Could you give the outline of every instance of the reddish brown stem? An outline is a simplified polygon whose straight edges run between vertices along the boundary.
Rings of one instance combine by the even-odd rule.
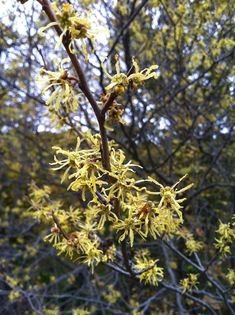
[[[70,35],[67,31],[67,34],[62,38],[62,42],[65,49],[72,63],[77,75],[79,79],[79,85],[82,92],[83,92],[93,109],[99,125],[102,144],[101,154],[102,158],[102,162],[103,166],[106,170],[111,171],[110,159],[110,155],[108,141],[107,132],[105,128],[105,114],[108,110],[117,96],[116,93],[111,93],[109,97],[102,110],[100,110],[97,103],[90,90],[84,73],[79,62],[74,54],[70,51],[71,41]],[[57,22],[55,14],[51,8],[49,0],[38,0],[38,2],[42,4],[43,9],[51,22]],[[125,265],[130,274],[134,275],[129,263],[126,246],[126,240],[122,244],[122,252]],[[63,232],[57,219],[52,212],[53,219],[56,224],[65,238],[68,239],[67,234]],[[61,36],[62,32],[60,25],[55,25],[54,27],[58,35]],[[118,212],[120,206],[117,200],[118,208]]]
[[[107,133],[105,127],[105,110],[101,115],[101,111],[98,106],[96,101],[93,96],[90,90],[84,73],[79,62],[74,54],[70,50],[70,46],[71,42],[69,33],[63,37],[62,42],[73,65],[77,75],[79,79],[79,86],[91,105],[93,109],[99,124],[100,131],[102,143],[102,163],[104,168],[110,171],[110,162],[108,144]],[[56,22],[56,17],[54,13],[51,8],[49,0],[44,0],[42,5],[43,9],[51,22]],[[114,95],[112,93],[105,106],[107,110],[112,103],[114,99]],[[54,27],[59,37],[63,33],[59,25],[55,25]]]
[[[107,133],[104,123],[105,125],[105,118],[103,117],[104,118],[98,121],[99,123],[100,133],[102,141],[102,153],[101,151],[102,158],[102,162],[103,166],[106,170],[111,171],[110,159],[110,155],[108,141]]]
[[[61,226],[59,221],[55,215],[53,211],[52,212],[52,217],[54,222],[60,231],[60,232],[66,240],[69,240],[69,237],[68,236],[64,231]]]
[[[101,117],[100,109],[99,108],[96,101],[93,96],[88,86],[86,78],[84,73],[79,62],[76,57],[73,53],[71,53],[69,45],[70,45],[70,36],[68,33],[66,37],[65,35],[62,40],[63,45],[71,61],[78,76],[80,84],[80,87],[82,91],[88,100],[92,107],[96,116],[98,121]],[[42,5],[43,9],[51,22],[57,22],[56,17],[54,13],[51,8],[49,0],[43,0]],[[59,37],[63,33],[59,25],[55,25],[54,27]]]
[[[104,106],[101,112],[101,115],[105,115],[105,114],[109,109],[112,105],[114,101],[117,96],[117,94],[115,93],[111,93],[108,99],[104,105]]]

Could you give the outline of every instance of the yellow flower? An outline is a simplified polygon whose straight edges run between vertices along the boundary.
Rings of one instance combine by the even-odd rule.
[[[91,146],[91,148],[82,150],[80,148],[81,143],[79,137],[77,140],[77,145],[74,151],[68,151],[64,150],[59,147],[53,147],[54,150],[56,150],[56,154],[54,157],[55,162],[50,164],[56,167],[52,168],[55,170],[59,170],[65,167],[67,167],[62,177],[62,182],[66,179],[73,179],[68,188],[74,191],[78,191],[81,190],[84,202],[86,198],[86,192],[87,190],[91,192],[95,201],[97,198],[96,194],[97,190],[107,183],[102,178],[104,173],[106,173],[102,166],[101,159],[100,145],[97,146],[97,139],[100,135],[92,136],[91,134],[87,134],[87,140]],[[64,155],[66,159],[59,160],[56,155]]]
[[[141,221],[134,217],[132,211],[129,211],[128,215],[129,216],[124,219],[119,221],[113,225],[113,228],[119,232],[121,232],[118,241],[121,242],[127,237],[129,237],[131,247],[133,246],[134,240],[134,233],[136,232],[143,237],[144,237],[144,233],[141,230]]]
[[[88,242],[86,245],[86,247],[83,254],[80,255],[77,260],[82,263],[87,264],[91,269],[92,273],[94,272],[94,268],[98,263],[102,261],[103,253],[103,251],[98,248],[100,244],[99,245],[98,241],[93,241],[95,242]]]
[[[191,254],[199,251],[203,248],[203,243],[198,241],[194,240],[192,236],[190,239],[186,240],[186,247],[190,255],[193,255]]]
[[[113,261],[114,261],[114,260],[116,256],[117,249],[116,249],[115,245],[110,246],[107,250],[104,251],[105,253],[103,257],[102,258],[102,262]]]
[[[64,64],[69,60],[64,58],[58,66],[58,71],[52,72],[54,71],[49,71],[45,69],[41,69],[39,77],[38,82],[43,84],[43,94],[47,94],[48,90],[52,90],[51,95],[47,98],[46,103],[49,107],[49,110],[53,111],[58,112],[63,109],[67,112],[73,112],[77,110],[78,106],[78,95],[75,94],[74,88],[68,73],[64,68]]]
[[[11,303],[15,302],[17,300],[21,297],[21,293],[20,292],[15,290],[11,290],[8,297]]]
[[[181,223],[183,222],[182,212],[179,210],[183,207],[179,204],[186,200],[186,198],[180,199],[176,199],[177,195],[182,193],[189,189],[193,186],[193,184],[189,184],[189,185],[179,190],[176,189],[177,185],[188,175],[186,174],[177,182],[172,186],[164,186],[152,178],[148,176],[148,181],[153,182],[155,185],[160,186],[160,192],[147,192],[155,195],[159,194],[161,197],[160,203],[159,203],[158,207],[161,208],[171,209],[173,211],[177,214]]]
[[[156,238],[157,234],[159,236],[165,235],[169,236],[176,233],[177,232],[179,227],[182,222],[179,218],[175,217],[175,215],[172,209],[166,208],[156,208],[156,212],[157,214],[153,220],[152,225],[151,233],[154,238]]]
[[[194,239],[193,234],[189,232],[186,228],[185,229],[184,227],[179,230],[178,230],[177,234],[178,236],[183,238],[185,241],[186,248],[190,255],[193,253],[200,251],[203,247],[203,243]]]
[[[43,314],[48,315],[60,315],[60,313],[59,308],[55,306],[51,306],[50,308],[44,307],[43,308]]]
[[[40,188],[36,186],[35,182],[32,182],[30,186],[30,196],[36,203],[40,203],[42,201],[46,198],[48,198],[51,192],[51,190],[49,186],[45,185],[40,190]]]
[[[111,171],[106,173],[113,179],[111,185],[104,190],[106,200],[108,201],[112,200],[114,194],[120,201],[124,201],[127,193],[131,191],[140,191],[144,189],[137,186],[138,183],[133,176],[134,171],[132,167],[141,167],[134,164],[130,161],[126,164],[125,161],[126,157],[123,151],[115,148],[115,145],[112,141],[110,144],[110,155]]]
[[[151,259],[149,250],[143,250],[136,253],[135,258],[135,264],[134,264],[136,271],[140,273],[137,277],[139,278],[141,282],[143,281],[147,284],[149,284],[157,286],[160,281],[162,281],[164,275],[163,270],[163,268],[157,266],[158,259]]]
[[[199,283],[198,280],[198,275],[196,274],[189,273],[191,274],[187,275],[189,276],[185,278],[180,281],[180,285],[184,294],[186,292],[188,291],[191,292],[193,288],[197,288],[197,284]]]
[[[113,304],[117,302],[117,301],[121,296],[120,292],[116,290],[115,290],[113,285],[108,285],[107,290],[107,291],[104,295],[104,299],[108,302]]]
[[[50,234],[45,237],[57,250],[59,255],[64,254],[73,260],[89,265],[93,272],[96,265],[102,262],[114,261],[117,255],[117,251],[114,245],[110,246],[106,245],[101,238],[107,235],[107,231],[116,232],[119,243],[128,239],[132,248],[136,237],[141,237],[145,240],[149,235],[156,239],[157,236],[170,235],[177,232],[182,221],[181,202],[185,199],[177,199],[177,195],[189,189],[191,184],[177,191],[176,186],[182,181],[185,176],[171,187],[165,187],[150,177],[148,180],[161,187],[160,192],[151,192],[139,184],[147,181],[135,179],[134,168],[139,166],[127,161],[124,152],[118,148],[114,141],[109,141],[110,165],[110,172],[103,168],[101,150],[101,138],[99,134],[93,135],[89,132],[84,134],[83,143],[78,137],[76,148],[71,151],[54,146],[55,153],[53,166],[54,170],[64,169],[62,176],[62,181],[69,180],[68,189],[81,192],[86,205],[85,209],[70,208],[64,211],[61,201],[51,201],[49,197],[50,190],[47,186],[40,190],[34,185],[31,192],[32,208],[36,213],[35,217],[42,218],[53,223]],[[135,267],[140,281],[155,285],[163,278],[163,269],[157,266],[157,260],[151,258],[148,253],[144,252],[135,256]],[[160,201],[153,200],[152,195],[160,195]],[[191,251],[199,248],[195,244],[191,245]],[[115,205],[118,199],[118,207]]]
[[[137,63],[133,58],[132,62],[133,62],[134,73],[130,74],[129,76],[124,73],[121,72],[119,63],[118,55],[115,56],[116,62],[115,66],[116,70],[116,75],[112,76],[107,72],[105,68],[104,67],[104,71],[111,81],[111,82],[106,88],[107,93],[113,92],[117,94],[121,94],[125,92],[129,86],[132,88],[136,88],[142,84],[145,81],[151,78],[157,79],[157,73],[154,71],[159,67],[156,65],[154,65],[141,71],[140,71],[139,67]]]
[[[230,285],[234,286],[235,284],[235,270],[231,269],[228,269],[228,273],[227,273],[226,277]]]
[[[63,3],[61,9],[59,9],[55,1],[51,5],[55,13],[56,19],[58,21],[50,23],[46,26],[39,29],[38,33],[41,37],[45,36],[45,31],[51,27],[56,25],[61,26],[62,32],[56,45],[56,50],[60,47],[62,43],[64,35],[67,33],[69,34],[71,40],[69,46],[70,52],[73,53],[76,51],[72,48],[73,41],[78,40],[82,41],[82,49],[85,55],[87,61],[87,49],[84,40],[87,39],[93,40],[101,30],[99,28],[95,19],[88,16],[89,15],[84,13],[79,15],[71,4],[67,3]]]
[[[219,237],[217,238],[216,239],[215,246],[219,251],[222,255],[226,255],[231,253],[230,248],[230,247],[235,239],[235,233],[234,224],[232,223],[226,223],[228,224],[222,223],[220,220],[219,229],[216,231]]]
[[[90,313],[87,309],[83,308],[77,308],[72,310],[72,315],[89,315]]]
[[[104,204],[97,201],[95,202],[93,202],[89,203],[89,208],[86,210],[90,212],[92,217],[94,218],[98,218],[99,222],[98,223],[98,229],[102,230],[106,221],[113,222],[118,220],[117,216],[116,215],[112,210],[112,205],[110,204]]]
[[[50,187],[46,186],[43,186],[43,188],[38,188],[34,182],[30,185],[30,195],[29,193],[31,206],[30,206],[29,210],[32,214],[33,217],[40,220],[45,221],[51,220],[51,213],[53,208],[56,211],[60,208],[61,204],[57,201],[52,202],[54,203],[49,202],[49,196],[51,191]]]
[[[133,57],[132,61],[134,69],[134,73],[128,76],[128,81],[131,83],[132,87],[132,88],[136,88],[142,84],[145,81],[151,78],[157,79],[158,77],[156,70],[158,69],[158,67],[157,65],[153,65],[140,71],[140,69],[137,63]]]
[[[148,198],[147,194],[142,194],[137,191],[136,194],[130,193],[127,194],[127,198],[122,204],[122,208],[130,210],[134,209],[133,212],[133,216],[138,219],[141,224],[141,229],[142,233],[141,236],[143,236],[147,237],[149,233],[150,234],[155,238],[156,238],[157,231],[157,227],[154,223],[154,219],[155,220],[158,213],[157,210],[156,206],[154,202],[148,200]]]
[[[44,236],[44,241],[47,241],[53,244],[56,244],[60,242],[61,240],[60,230],[59,229],[57,225],[55,224],[53,228],[51,228],[51,233],[45,237]]]

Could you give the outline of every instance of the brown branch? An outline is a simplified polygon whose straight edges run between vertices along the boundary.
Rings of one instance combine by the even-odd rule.
[[[126,240],[125,238],[124,241],[121,242],[121,250],[123,257],[124,264],[126,268],[126,269],[130,274],[131,275],[133,276],[131,277],[135,277],[135,276],[134,272],[133,272],[129,262],[127,251]]]
[[[62,41],[63,45],[73,65],[77,75],[79,79],[79,86],[81,90],[84,94],[88,100],[93,109],[99,125],[100,132],[102,144],[101,150],[102,162],[103,166],[106,170],[111,171],[110,159],[110,155],[108,141],[107,132],[105,126],[105,114],[112,104],[114,100],[117,96],[116,93],[111,93],[102,110],[100,110],[97,103],[92,94],[90,90],[87,82],[86,77],[75,55],[71,52],[70,48],[71,44],[71,40],[69,32],[63,36]],[[51,22],[56,22],[56,17],[54,13],[51,8],[49,0],[42,0],[42,7]],[[133,276],[135,276],[130,266],[127,253],[126,245],[126,241],[124,241],[121,246],[124,263],[128,272]],[[128,27],[140,10],[148,0],[143,0],[142,4],[138,8],[125,27]],[[53,220],[61,231],[62,235],[68,240],[68,237],[61,228],[60,223],[52,212]],[[58,35],[61,36],[62,32],[60,25],[53,25]],[[116,198],[116,204],[119,204],[118,200]],[[124,29],[120,32],[120,36],[121,36]]]
[[[109,171],[111,171],[110,158],[109,149],[107,133],[105,126],[105,121],[104,116],[102,119],[97,122],[99,122],[99,126],[102,143],[101,155],[102,157],[102,164],[105,169]]]
[[[187,292],[183,294],[188,298],[194,301],[207,309],[210,313],[210,314],[214,315],[218,315],[214,309],[207,303],[204,300],[197,298]],[[179,294],[183,295],[182,291],[177,287],[175,287],[165,282],[161,282],[161,284],[163,287],[175,292],[179,293]]]
[[[63,228],[62,228],[58,219],[55,215],[53,211],[51,212],[52,216],[54,222],[58,228],[60,232],[66,240],[69,240],[69,236],[64,232]]]
[[[108,143],[107,134],[105,127],[105,118],[104,111],[101,115],[101,111],[89,88],[86,77],[81,67],[79,62],[74,54],[70,52],[70,47],[71,42],[69,33],[65,35],[62,40],[63,45],[73,65],[77,75],[79,79],[79,84],[80,88],[88,100],[93,109],[99,125],[101,137],[102,145],[101,156],[102,154],[102,163],[104,168],[110,171],[110,163]],[[43,6],[42,4],[43,9],[51,22],[56,22],[56,17],[54,13],[51,8],[49,0],[43,0]],[[59,25],[55,25],[54,27],[59,37],[63,33]],[[113,94],[106,108],[108,108],[113,100]]]
[[[105,115],[105,114],[109,109],[112,105],[114,101],[117,96],[117,94],[115,93],[111,93],[108,99],[104,105],[104,106],[101,111],[101,115]]]
[[[117,272],[122,274],[126,276],[130,276],[130,273],[125,271],[125,270],[120,267],[117,266],[112,264],[113,263],[106,263],[107,267],[108,265],[109,267]]]
[[[70,36],[68,33],[67,35],[63,37],[62,42],[65,49],[71,61],[78,76],[80,84],[80,88],[88,100],[93,109],[98,121],[100,118],[100,110],[95,99],[94,98],[89,88],[85,75],[79,62],[75,55],[71,52],[69,46],[71,41],[70,40]],[[42,7],[51,22],[56,22],[56,17],[54,13],[51,8],[49,0],[43,0],[42,5]],[[59,25],[55,25],[54,27],[59,37],[63,33]]]

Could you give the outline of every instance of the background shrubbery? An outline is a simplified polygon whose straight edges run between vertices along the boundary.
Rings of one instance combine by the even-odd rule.
[[[99,30],[101,38],[95,43],[86,40],[86,47],[76,44],[76,55],[81,64],[94,97],[98,100],[110,82],[104,71],[101,61],[108,56],[104,66],[112,77],[115,73],[115,54],[118,53],[122,71],[126,73],[132,68],[132,57],[136,58],[141,70],[157,63],[158,79],[148,81],[133,92],[130,88],[117,101],[122,104],[124,124],[115,123],[110,118],[108,137],[115,140],[129,159],[143,167],[137,171],[139,178],[152,176],[164,185],[172,186],[184,174],[189,173],[188,183],[193,182],[194,186],[188,191],[183,211],[186,240],[191,237],[203,247],[196,256],[188,251],[183,238],[175,237],[165,244],[160,240],[149,240],[136,246],[147,248],[165,269],[164,280],[158,287],[145,284],[100,265],[91,273],[89,268],[70,261],[62,256],[57,256],[55,250],[43,240],[51,228],[46,224],[40,224],[29,215],[29,186],[33,180],[38,187],[49,186],[54,200],[63,200],[64,208],[85,206],[80,193],[66,191],[67,184],[60,184],[59,172],[52,172],[50,164],[53,160],[53,144],[69,150],[75,148],[77,136],[87,130],[98,132],[95,117],[85,98],[79,96],[79,110],[72,113],[63,108],[56,112],[45,106],[45,97],[36,83],[40,67],[56,72],[55,59],[61,60],[67,56],[62,47],[55,51],[57,38],[52,27],[44,38],[37,35],[38,29],[49,23],[38,2],[30,0],[23,5],[17,1],[2,1],[0,29],[0,137],[0,314],[9,314],[135,314],[234,314],[235,291],[234,251],[233,244],[226,256],[222,256],[214,245],[220,220],[224,223],[230,222],[235,212],[234,154],[235,150],[234,133],[235,118],[234,103],[234,1],[153,1],[124,0],[116,1],[70,1],[78,12],[88,11],[99,18],[99,25],[109,30],[109,34]],[[182,279],[199,273],[197,285],[187,291],[182,290]],[[207,269],[200,273],[191,262],[199,266]],[[66,64],[68,71],[74,71],[71,65]],[[86,49],[90,58],[85,62]],[[134,255],[133,249],[129,248],[129,255]],[[79,88],[75,86],[75,92],[79,94]]]

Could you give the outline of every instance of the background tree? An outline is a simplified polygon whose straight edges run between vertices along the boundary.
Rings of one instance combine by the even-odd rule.
[[[63,198],[65,206],[82,207],[84,203],[79,193],[66,193],[56,173],[51,171],[48,163],[52,161],[52,144],[73,149],[77,136],[87,129],[98,131],[94,115],[84,96],[79,96],[79,110],[72,113],[63,108],[58,111],[47,109],[39,88],[34,81],[41,67],[51,71],[57,71],[53,58],[63,59],[67,55],[61,46],[55,53],[54,48],[57,39],[53,30],[49,30],[47,40],[36,35],[38,28],[49,23],[45,15],[41,13],[41,3],[27,1],[23,7],[20,3],[14,10],[8,4],[2,14],[1,31],[1,130],[1,235],[1,312],[7,314],[79,314],[83,313],[122,314],[199,314],[233,314],[233,287],[235,283],[233,249],[225,256],[221,256],[214,246],[219,219],[228,223],[234,213],[234,65],[234,6],[232,1],[116,1],[95,1],[71,2],[78,11],[90,9],[110,31],[110,36],[104,33],[103,44],[90,41],[88,46],[89,60],[85,62],[83,45],[76,44],[76,56],[81,63],[95,99],[99,100],[109,82],[104,70],[104,66],[110,74],[115,75],[115,54],[118,53],[122,71],[129,74],[133,72],[132,57],[136,58],[142,70],[153,64],[158,64],[158,80],[150,80],[133,92],[131,86],[117,101],[122,104],[111,113],[109,125],[114,129],[108,132],[109,139],[114,139],[125,152],[128,157],[143,167],[136,171],[140,177],[151,176],[158,179],[163,185],[173,185],[179,177],[188,172],[193,185],[184,204],[184,227],[179,236],[165,242],[159,240],[133,245],[148,247],[154,257],[165,263],[165,278],[157,287],[142,284],[117,270],[109,273],[101,265],[92,276],[86,267],[74,264],[59,256],[40,239],[48,233],[48,224],[44,229],[27,216],[28,200],[28,184],[34,179],[39,187],[50,186],[54,200]],[[124,110],[125,124],[113,125],[113,119]],[[199,253],[191,253],[192,247],[203,242],[203,248]],[[191,287],[194,279],[190,274],[199,274],[197,286]],[[71,65],[65,64],[69,73],[74,71]],[[74,83],[75,93],[80,93],[79,86]],[[128,254],[133,256],[133,249],[128,247]],[[100,62],[107,56],[105,66]]]

